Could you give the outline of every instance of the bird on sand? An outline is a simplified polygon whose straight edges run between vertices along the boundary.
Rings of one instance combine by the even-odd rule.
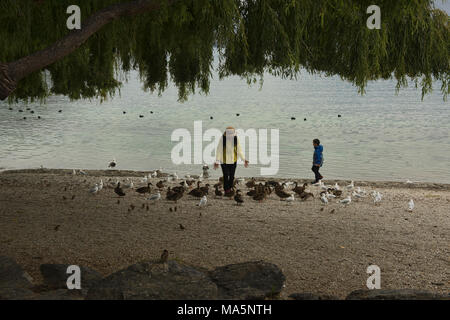
[[[326,195],[326,193],[324,194],[322,194],[321,198],[321,202],[324,204],[328,204],[328,199]]]
[[[104,185],[102,179],[101,179],[99,184],[98,185],[98,191],[101,191],[102,190]]]
[[[381,202],[382,198],[382,194],[381,196],[380,192],[376,192],[374,199],[374,203],[376,204]]]
[[[242,205],[244,201],[242,197],[241,190],[237,190],[235,195],[234,198],[235,202],[236,200],[237,205]]]
[[[116,187],[115,187],[114,191],[117,195],[121,197],[125,196],[125,194],[121,187],[120,186],[120,182],[118,182]]]
[[[198,205],[199,207],[203,207],[206,206],[207,202],[207,197],[205,196],[203,196],[200,201]]]
[[[354,181],[350,181],[352,182],[348,185],[347,186],[346,188],[350,190],[354,188]]]
[[[348,197],[339,201],[341,204],[345,204],[346,205],[351,203],[351,196],[348,196]]]
[[[286,197],[286,201],[289,203],[292,203],[295,199],[294,194],[291,194],[291,196],[287,198]]]
[[[167,263],[169,254],[168,250],[164,249],[161,255],[160,262],[161,263]]]
[[[215,185],[215,196],[217,197],[221,197],[223,196],[223,192],[218,189],[220,187],[217,185]]]
[[[161,195],[159,191],[155,194],[151,195],[148,199],[148,200],[153,201],[157,201],[161,199]]]
[[[88,191],[90,192],[88,193],[95,194],[99,191],[99,187],[98,184],[94,184],[96,185]]]
[[[153,184],[152,183],[148,183],[148,185],[144,187],[137,188],[135,191],[141,194],[150,193],[151,189],[151,187],[149,187]]]
[[[413,199],[410,199],[409,203],[408,204],[408,211],[412,212],[415,206]]]
[[[134,187],[134,185],[133,181],[130,180],[130,178],[125,179],[129,182],[123,186],[126,188],[129,188],[130,189]]]

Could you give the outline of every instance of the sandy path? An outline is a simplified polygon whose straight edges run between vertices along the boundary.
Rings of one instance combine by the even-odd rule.
[[[318,199],[303,202],[298,200],[291,204],[283,203],[273,194],[263,203],[258,203],[245,196],[244,206],[236,206],[234,201],[208,197],[208,207],[201,209],[195,206],[199,202],[186,196],[178,203],[176,212],[169,212],[176,204],[163,200],[153,204],[135,192],[127,191],[127,196],[117,204],[117,198],[110,187],[93,196],[86,191],[101,177],[105,183],[111,172],[90,172],[88,176],[70,175],[68,170],[4,172],[0,174],[0,255],[7,255],[17,260],[39,282],[39,265],[43,263],[65,263],[85,265],[94,268],[106,275],[140,260],[157,257],[167,247],[172,257],[207,268],[227,264],[260,259],[275,263],[281,267],[287,279],[283,297],[295,292],[311,292],[337,295],[342,298],[351,291],[365,288],[367,266],[374,263],[382,269],[381,288],[417,288],[446,293],[450,291],[450,189],[448,185],[406,185],[398,183],[359,183],[370,193],[374,188],[384,194],[383,202],[376,207],[370,197],[345,207],[334,202],[324,207]],[[405,211],[410,197],[417,203],[413,213]],[[140,173],[125,172],[121,175],[141,177]],[[141,186],[140,178],[134,177],[135,184]],[[318,188],[309,187],[317,196]],[[149,205],[149,210],[142,209],[142,204]],[[132,203],[136,208],[127,212]],[[179,223],[186,227],[180,231]]]

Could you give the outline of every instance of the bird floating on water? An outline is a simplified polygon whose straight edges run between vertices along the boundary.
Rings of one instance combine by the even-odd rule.
[[[112,168],[116,167],[117,164],[115,158],[113,158],[112,162],[111,160],[108,166],[108,168]]]

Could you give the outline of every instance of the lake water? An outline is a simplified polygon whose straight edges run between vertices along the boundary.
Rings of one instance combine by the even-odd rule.
[[[150,170],[161,167],[170,172],[185,173],[200,173],[202,165],[174,165],[171,160],[171,150],[177,143],[171,141],[171,133],[178,128],[185,128],[193,132],[194,121],[202,120],[203,132],[210,128],[224,129],[228,125],[243,129],[256,128],[279,129],[279,142],[280,148],[278,177],[312,177],[311,166],[313,149],[311,140],[318,137],[324,145],[325,164],[321,171],[325,178],[368,180],[420,181],[450,183],[450,102],[444,102],[436,82],[434,92],[421,101],[421,91],[413,88],[402,89],[396,96],[394,81],[370,82],[365,96],[360,96],[352,85],[337,78],[328,78],[310,75],[305,72],[295,81],[266,76],[262,89],[257,85],[249,87],[244,80],[233,77],[220,81],[216,79],[212,81],[209,96],[195,94],[185,103],[177,103],[177,90],[172,86],[159,97],[142,91],[135,74],[121,90],[121,96],[102,103],[95,101],[70,101],[64,97],[56,96],[48,99],[47,104],[13,105],[11,111],[6,103],[0,104],[0,168],[31,168],[35,167],[101,169],[106,168],[108,161],[114,157],[118,160],[118,169]],[[238,168],[238,175],[255,176],[260,174],[259,165],[251,165],[249,169]],[[26,106],[35,112],[25,111]],[[213,172],[214,177],[220,172]]]

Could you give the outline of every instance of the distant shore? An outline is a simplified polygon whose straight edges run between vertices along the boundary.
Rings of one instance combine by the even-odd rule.
[[[104,170],[84,170],[86,175],[72,173],[72,169],[43,169],[8,170],[0,173],[0,254],[14,258],[38,283],[41,279],[39,266],[44,263],[67,263],[88,266],[106,275],[142,260],[158,258],[164,248],[170,252],[170,258],[208,269],[223,265],[261,259],[279,265],[286,277],[285,298],[293,292],[309,292],[334,295],[343,298],[351,291],[366,288],[367,266],[375,264],[381,268],[382,289],[412,288],[441,293],[450,292],[450,247],[450,184],[383,182],[354,181],[356,186],[366,190],[368,195],[346,206],[331,198],[327,206],[320,202],[319,187],[307,186],[315,197],[305,201],[296,198],[291,204],[281,200],[273,193],[263,202],[258,202],[244,194],[249,190],[244,184],[239,186],[244,195],[244,204],[238,207],[234,200],[215,198],[213,189],[208,196],[208,205],[202,209],[197,206],[199,200],[187,195],[176,203],[165,200],[166,187],[179,185],[180,181],[165,182],[161,201],[153,202],[131,189],[124,189],[126,196],[118,199],[110,183],[117,181],[134,181],[134,188],[146,185],[142,178],[152,171]],[[88,190],[101,180],[105,183],[104,189],[94,196]],[[370,195],[375,189],[384,196],[377,206]],[[267,177],[266,180],[309,182],[311,179],[284,179]],[[407,210],[409,199],[414,199],[416,205],[412,213]],[[345,187],[350,181],[338,181],[345,195],[350,194]],[[212,185],[218,182],[215,178],[202,181]],[[151,178],[153,185],[165,177]],[[325,180],[326,184],[335,184],[334,180]]]

